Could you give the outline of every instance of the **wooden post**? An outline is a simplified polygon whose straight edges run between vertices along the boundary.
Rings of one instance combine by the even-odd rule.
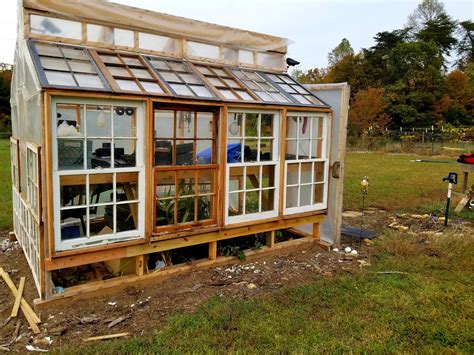
[[[211,260],[216,260],[217,258],[217,241],[213,241],[209,242],[209,248],[208,259]]]
[[[270,248],[273,248],[275,244],[275,230],[271,231],[266,233],[266,246]]]
[[[140,256],[136,256],[136,275],[138,276],[142,276],[144,275],[144,271],[145,261],[144,255],[138,255]]]
[[[313,232],[312,234],[314,239],[319,240],[320,240],[320,223],[313,223]]]

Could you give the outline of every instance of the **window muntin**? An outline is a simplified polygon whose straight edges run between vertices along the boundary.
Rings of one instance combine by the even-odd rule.
[[[279,116],[276,112],[240,111],[235,111],[228,114],[227,135],[227,185],[226,208],[226,223],[234,223],[251,220],[274,217],[278,214],[278,194],[277,189],[278,185],[279,157],[278,143],[279,135]]]
[[[155,194],[156,232],[171,231],[184,224],[192,226],[216,224],[217,193],[216,182],[218,170],[216,145],[217,135],[215,114],[212,112],[192,110],[162,109],[156,109],[154,116],[154,132],[155,142],[154,146]]]
[[[84,48],[32,42],[32,49],[35,59],[35,63],[40,72],[40,78],[50,86],[73,87],[84,89],[104,90],[108,90],[109,87],[94,63]]]
[[[97,52],[99,58],[104,64],[109,73],[113,77],[120,91],[137,92],[159,94],[166,94],[160,82],[152,70],[140,56],[136,55],[118,53],[104,52]]]
[[[258,101],[248,89],[241,85],[231,73],[226,68],[222,67],[199,65],[196,64],[195,67],[206,79],[222,96],[226,100],[237,101],[235,100],[244,101]]]
[[[82,26],[81,22],[74,21],[38,15],[30,14],[30,32],[34,34],[38,34],[40,35],[58,37],[76,40],[82,40]]]
[[[143,110],[138,106],[128,103],[85,102],[70,100],[66,102],[56,102],[53,106],[53,132],[54,186],[58,189],[55,195],[55,247],[58,251],[138,238],[144,235],[143,217],[144,175],[143,148]]]
[[[279,88],[281,90],[291,97],[294,103],[305,105],[313,105],[324,106],[324,103],[320,101],[317,97],[302,87],[302,86],[287,75],[279,74],[266,74]]]
[[[288,103],[291,101],[281,93],[267,80],[261,75],[260,76],[258,72],[246,70],[232,70],[233,74],[237,77],[250,89],[263,101],[267,102],[282,103]]]
[[[153,57],[146,57],[146,58],[162,79],[162,80],[166,82],[175,95],[180,96],[208,98],[215,98],[215,96],[212,92],[194,72],[189,67],[186,63],[179,61]]]
[[[330,122],[327,115],[315,114],[288,114],[287,119],[285,165],[285,190],[284,213],[287,214],[297,213],[327,208],[327,187],[329,164],[328,140],[329,134],[329,126]]]

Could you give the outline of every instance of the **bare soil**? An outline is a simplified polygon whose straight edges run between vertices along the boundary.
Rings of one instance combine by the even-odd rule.
[[[221,297],[227,299],[246,299],[284,287],[292,287],[319,277],[331,277],[337,274],[354,272],[362,267],[370,265],[370,255],[377,251],[369,242],[361,242],[343,237],[340,250],[349,245],[358,250],[358,255],[354,256],[345,253],[323,250],[319,245],[304,245],[272,254],[260,256],[250,261],[241,261],[236,258],[233,264],[196,271],[160,282],[150,284],[145,287],[130,287],[116,294],[78,301],[73,300],[69,303],[39,313],[42,323],[40,324],[41,334],[34,336],[22,313],[18,317],[22,325],[16,339],[12,339],[17,321],[15,319],[3,324],[10,314],[14,299],[9,289],[4,282],[0,280],[0,352],[3,347],[15,352],[26,352],[26,345],[32,345],[44,350],[83,343],[84,338],[95,336],[127,332],[132,336],[144,335],[151,332],[165,322],[166,318],[177,311],[192,312],[202,303],[212,297]],[[22,275],[27,277],[24,294],[25,298],[32,306],[34,299],[38,297],[30,271],[21,249],[17,243],[7,242],[8,234],[4,233],[0,235],[0,266],[11,275],[12,279],[17,286]],[[382,210],[371,210],[366,216],[366,228],[380,229],[385,228],[395,220],[397,224],[409,227],[408,233],[416,233],[427,232],[440,233],[439,223],[427,218],[418,219],[408,216],[394,216]],[[452,228],[457,228],[465,234],[474,231],[470,224],[454,224]],[[356,213],[351,217],[347,217],[345,222],[358,227],[360,219]]]

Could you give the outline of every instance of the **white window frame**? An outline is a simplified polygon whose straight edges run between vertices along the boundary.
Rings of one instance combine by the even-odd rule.
[[[283,199],[283,214],[286,215],[322,210],[326,209],[328,204],[327,200],[329,179],[329,146],[331,123],[329,114],[325,113],[288,112],[285,119],[289,120],[293,117],[308,117],[312,118],[310,121],[311,123],[309,128],[311,147],[313,143],[313,130],[312,125],[315,118],[323,119],[322,149],[321,158],[316,158],[285,160],[284,174]],[[323,202],[309,205],[287,208],[287,194],[288,166],[292,164],[299,164],[299,170],[301,170],[301,163],[312,163],[313,167],[311,170],[311,201],[314,202],[314,187],[315,183],[314,170],[314,164],[319,162],[324,162],[324,177],[323,181],[324,185],[323,192]],[[298,186],[298,204],[299,206],[301,182],[301,175],[299,172],[299,183],[295,186]],[[297,129],[296,141],[299,142],[299,129]],[[297,151],[299,148],[299,144],[297,144]],[[296,153],[298,159],[298,150]],[[310,184],[302,184],[306,186]]]
[[[144,138],[145,134],[145,103],[138,101],[100,100],[69,98],[62,98],[54,97],[51,101],[51,115],[50,119],[52,138],[53,180],[54,233],[55,251],[60,251],[84,248],[107,244],[145,238],[145,225],[144,221],[145,207],[145,142]],[[136,111],[136,166],[128,168],[79,169],[75,170],[58,170],[57,142],[57,104],[75,104],[84,105],[83,125],[86,125],[86,105],[135,107]],[[136,230],[88,237],[84,237],[63,241],[61,239],[61,222],[60,215],[61,211],[60,192],[60,177],[68,175],[84,175],[86,178],[86,195],[89,199],[89,176],[96,174],[113,174],[113,185],[115,190],[116,184],[116,173],[126,173],[129,172],[138,172],[138,212],[137,217],[138,221]],[[89,204],[87,204],[87,224],[88,226]],[[86,148],[86,144],[84,144],[84,159],[87,153]],[[107,204],[114,204],[114,210],[117,203],[114,196],[114,202]],[[113,121],[112,119],[111,128],[113,133]]]
[[[254,221],[277,217],[279,213],[278,208],[279,204],[280,186],[279,177],[280,179],[280,148],[281,116],[281,111],[269,110],[253,110],[233,108],[228,110],[228,119],[231,114],[239,113],[250,114],[274,114],[273,131],[273,143],[272,148],[273,156],[273,160],[269,161],[246,162],[236,163],[227,163],[227,149],[225,149],[226,160],[226,177],[225,206],[225,225],[235,224],[243,222]],[[245,214],[245,209],[243,215],[233,216],[229,216],[229,189],[230,169],[240,167],[244,168],[244,176],[246,176],[246,167],[259,167],[262,166],[275,166],[274,187],[274,208],[270,211],[260,212],[249,214]],[[262,192],[266,188],[252,189],[259,191],[259,206],[262,206]],[[245,136],[245,119],[242,128],[243,136]],[[260,157],[260,145],[259,143],[257,156]],[[227,133],[226,147],[230,137]],[[262,138],[259,132],[258,142]],[[243,157],[243,147],[241,147],[241,154]],[[244,191],[244,201],[246,197],[246,193]]]

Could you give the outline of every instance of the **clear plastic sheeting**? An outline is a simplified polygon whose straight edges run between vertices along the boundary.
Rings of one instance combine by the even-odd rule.
[[[159,32],[200,41],[227,45],[233,47],[263,51],[275,51],[281,53],[286,53],[289,40],[280,37],[234,28],[204,22],[127,6],[113,3],[103,0],[77,0],[73,1],[55,0],[24,0],[24,7],[54,13],[70,17],[74,19],[87,19],[100,22],[107,22],[123,26],[131,26]]]
[[[32,33],[49,36],[66,38],[76,40],[82,40],[82,27],[81,22],[73,21],[62,19],[31,14],[30,17],[30,30]]]

